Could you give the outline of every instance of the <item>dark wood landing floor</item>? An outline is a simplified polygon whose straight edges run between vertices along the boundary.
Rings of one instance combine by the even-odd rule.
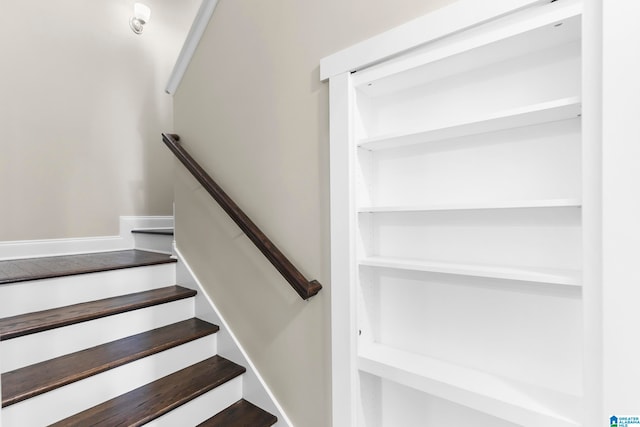
[[[63,256],[0,261],[0,284],[12,283],[24,281],[66,276],[127,268],[175,262],[169,255],[136,250],[119,251]]]

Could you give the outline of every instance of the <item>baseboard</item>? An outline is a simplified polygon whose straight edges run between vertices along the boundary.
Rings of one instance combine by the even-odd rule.
[[[116,251],[134,248],[134,239],[130,230],[137,228],[154,228],[173,227],[173,216],[121,216],[119,235],[115,236],[104,236],[81,238],[11,241],[0,242],[0,260],[4,260],[53,256],[70,255],[84,253]]]
[[[178,248],[175,248],[178,261],[177,268],[177,282],[198,292],[196,296],[196,316],[206,321],[219,325],[221,329],[218,333],[218,354],[246,367],[247,371],[244,375],[244,398],[276,416],[278,420],[276,427],[284,426],[293,427],[291,422],[250,359],[242,346],[239,342],[226,321],[221,315],[214,302],[204,289],[202,285]]]

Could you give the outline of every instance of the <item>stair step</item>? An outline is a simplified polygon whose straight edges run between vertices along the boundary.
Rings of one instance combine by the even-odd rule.
[[[274,425],[277,421],[277,417],[245,400],[241,399],[218,414],[200,424],[196,427],[268,427]]]
[[[151,421],[240,375],[245,372],[245,368],[219,356],[215,356],[193,365],[139,388],[53,424],[51,427],[71,427],[100,426],[109,427],[117,425],[125,425],[130,427],[142,425]]]
[[[219,330],[218,326],[194,318],[150,331],[135,335],[119,340],[22,368],[2,374],[2,406],[5,407],[91,376],[142,358],[197,339],[215,333]]]
[[[177,262],[165,254],[136,250],[119,251],[37,258],[0,261],[0,284],[12,283],[26,281],[90,273],[135,267]]]
[[[6,340],[52,329],[139,309],[195,296],[197,291],[178,286],[171,286],[163,288],[141,292],[84,303],[9,317],[0,320],[0,340]]]
[[[132,233],[145,234],[164,235],[173,236],[174,234],[174,229],[172,228],[150,228],[146,229],[135,229],[131,231]]]

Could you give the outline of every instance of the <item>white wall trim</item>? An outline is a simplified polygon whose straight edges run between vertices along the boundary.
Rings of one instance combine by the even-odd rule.
[[[350,73],[341,74],[330,79],[330,138],[331,248],[331,277],[332,371],[332,422],[336,427],[357,425],[355,405],[357,398],[358,384],[355,335],[351,332],[357,328],[356,309],[356,283],[358,277],[353,260],[356,256],[356,219],[352,214],[355,210],[355,201],[352,196],[355,187],[354,172],[356,160],[351,145],[353,139],[354,125],[351,112],[355,107],[355,97]]]
[[[196,317],[218,325],[221,329],[218,333],[218,354],[246,367],[246,371],[243,377],[243,397],[265,410],[269,411],[279,419],[275,426],[282,426],[293,427],[292,423],[262,377],[235,335],[227,322],[220,312],[211,298],[206,292],[203,286],[178,248],[176,248],[176,255],[178,259],[177,272],[177,282],[184,286],[197,290],[196,301]]]
[[[189,65],[199,43],[206,29],[216,7],[218,0],[203,0],[192,25],[186,38],[175,65],[170,76],[165,90],[167,94],[174,95],[176,92]]]
[[[582,114],[585,119],[582,124],[582,159],[583,181],[582,203],[583,251],[583,286],[582,291],[583,307],[584,373],[584,411],[583,427],[597,427],[602,425],[604,420],[608,420],[603,407],[604,386],[603,365],[604,359],[603,298],[605,287],[603,283],[603,182],[602,167],[603,131],[603,43],[603,17],[602,12],[604,0],[584,2],[582,52],[582,95],[583,105]],[[625,224],[626,231],[633,229]]]
[[[130,230],[138,228],[156,228],[173,226],[173,217],[169,216],[121,216],[119,236],[104,236],[80,238],[13,241],[0,242],[0,260],[68,255],[83,253],[101,252],[134,249],[134,238]]]
[[[320,79],[325,80],[345,72],[353,72],[390,58],[427,43],[500,17],[526,7],[542,2],[546,0],[496,0],[480,2],[476,0],[460,0],[450,5],[434,11],[416,19],[335,53],[322,59],[320,66]]]

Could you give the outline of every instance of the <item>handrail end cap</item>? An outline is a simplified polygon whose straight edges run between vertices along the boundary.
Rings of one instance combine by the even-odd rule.
[[[309,286],[307,289],[307,294],[304,299],[307,300],[314,296],[322,289],[322,285],[316,280],[312,280],[309,282]]]

